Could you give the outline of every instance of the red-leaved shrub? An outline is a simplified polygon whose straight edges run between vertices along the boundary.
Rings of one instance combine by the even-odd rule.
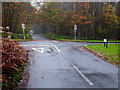
[[[24,50],[24,48],[19,46],[19,43],[16,42],[12,40],[4,39],[0,39],[0,48],[1,56],[0,56],[2,59],[2,63],[1,61],[0,66],[2,69],[2,79],[0,81],[2,82],[2,86],[6,88],[6,87],[10,88],[8,87],[16,86],[19,81],[21,78],[25,63],[27,62],[28,58],[28,56],[26,50]]]

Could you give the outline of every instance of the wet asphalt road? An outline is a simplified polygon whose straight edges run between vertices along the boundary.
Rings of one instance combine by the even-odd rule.
[[[28,88],[118,88],[118,69],[117,67],[106,62],[87,52],[83,50],[79,47],[77,46],[82,46],[87,45],[92,43],[73,42],[65,42],[49,40],[45,38],[35,35],[33,35],[33,39],[36,40],[41,40],[39,41],[33,41],[25,42],[21,42],[21,45],[27,49],[27,50],[31,50],[30,55],[30,62],[29,71],[30,75],[28,83],[29,84],[25,87]]]

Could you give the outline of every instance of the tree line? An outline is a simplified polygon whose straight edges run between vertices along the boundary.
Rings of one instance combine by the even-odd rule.
[[[82,39],[83,36],[83,39],[102,39],[106,37],[106,38],[113,39],[118,39],[118,36],[120,24],[119,21],[120,21],[119,6],[120,3],[113,3],[107,2],[109,3],[99,2],[70,2],[72,3],[66,2],[48,2],[41,6],[41,7],[37,12],[37,13],[33,15],[34,19],[33,17],[32,22],[36,23],[45,24],[44,26],[45,28],[45,25],[49,25],[50,27],[48,30],[44,29],[40,30],[44,33],[53,33],[60,36],[66,36],[73,37],[74,33],[73,29],[75,24],[77,25],[77,37],[81,39]]]
[[[33,6],[32,7],[30,2],[2,2],[2,26],[4,27],[4,31],[8,32],[17,33],[21,34],[22,32],[22,28],[21,24],[24,23],[26,26],[26,30],[30,27],[31,19],[33,12],[35,9]],[[8,26],[9,26],[9,30],[5,28]]]
[[[119,33],[120,23],[120,14],[119,10],[120,2],[116,3],[112,3],[108,2],[109,3],[99,2],[47,2],[40,6],[40,9],[36,11],[35,7],[31,6],[31,3],[29,2],[24,3],[16,2],[3,2],[2,5],[2,25],[4,28],[4,31],[8,31],[15,33],[22,33],[21,24],[24,23],[26,24],[26,32],[34,25],[32,24],[37,24],[38,27],[43,29],[34,29],[38,32],[46,34],[47,33],[53,33],[56,35],[63,36],[67,36],[71,38],[73,38],[74,33],[73,29],[75,24],[77,25],[77,37],[80,39],[102,39],[105,37],[109,38],[110,39],[118,39]],[[6,29],[7,25],[8,26],[11,28],[8,30]],[[36,3],[37,6],[39,6],[39,3]],[[48,27],[47,29],[45,28]]]

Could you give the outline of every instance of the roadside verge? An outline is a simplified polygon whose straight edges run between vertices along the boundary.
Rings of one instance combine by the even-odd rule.
[[[101,54],[93,50],[89,49],[85,46],[83,46],[82,49],[92,54],[105,61],[112,64],[113,65],[115,65],[120,68],[120,65],[118,64],[113,63],[107,60],[109,59],[106,58]]]

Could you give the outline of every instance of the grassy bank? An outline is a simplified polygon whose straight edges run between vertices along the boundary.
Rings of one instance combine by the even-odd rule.
[[[32,39],[11,39],[14,41],[32,41]]]
[[[66,41],[70,41],[83,42],[105,42],[102,40],[80,40],[76,39],[78,40],[70,39],[55,39],[57,40]],[[110,40],[107,42],[120,42],[120,41]]]
[[[118,44],[108,44],[108,48],[105,48],[103,44],[98,44],[96,45],[88,45],[86,46],[87,48],[95,51],[103,55],[107,61],[117,65],[120,65],[120,61],[118,57],[118,52],[120,49],[118,51]]]

